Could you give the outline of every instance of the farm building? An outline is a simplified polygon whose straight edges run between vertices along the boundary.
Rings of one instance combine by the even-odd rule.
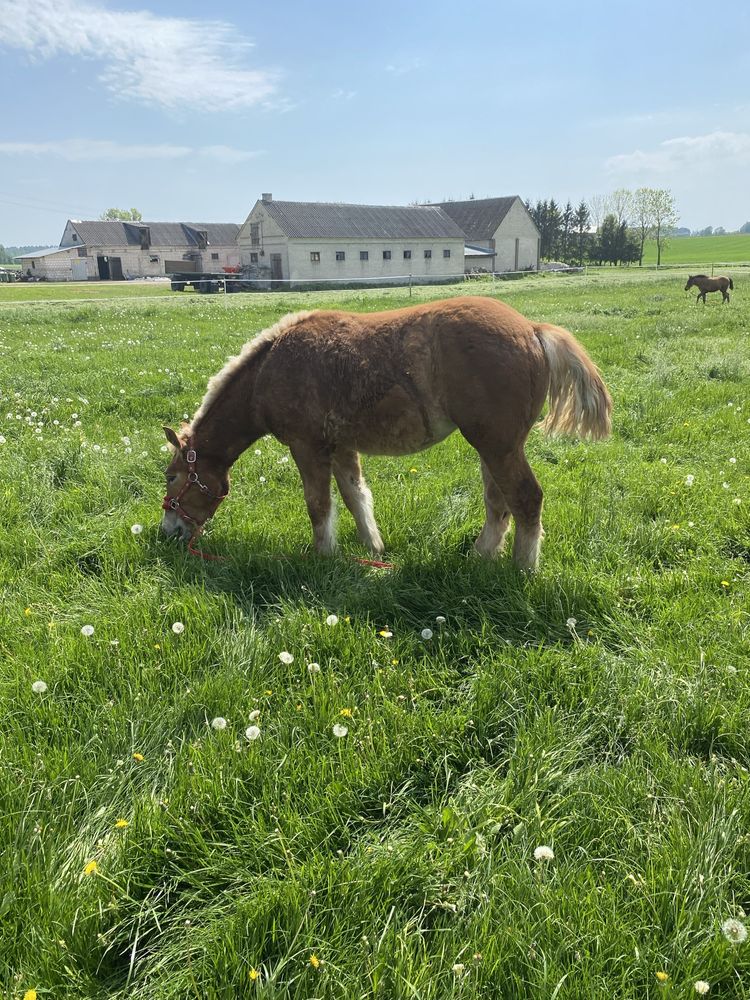
[[[477,269],[502,271],[538,270],[540,233],[523,202],[518,196],[438,203],[440,207],[465,234],[468,247],[475,251],[483,249],[495,256],[491,263],[488,257],[482,259],[474,253],[466,256],[467,271]]]
[[[220,271],[225,267],[239,264],[239,252],[236,241],[239,228],[237,224],[98,221],[68,220],[58,248],[30,253],[19,258],[24,274],[44,280],[119,280],[130,278],[163,276],[171,271]]]
[[[403,280],[411,275],[422,280],[440,281],[464,272],[464,234],[457,224],[437,206],[409,207],[307,202],[274,201],[271,194],[263,194],[250,213],[238,236],[242,265],[269,266],[270,278],[302,282],[321,280],[372,281],[379,279]]]

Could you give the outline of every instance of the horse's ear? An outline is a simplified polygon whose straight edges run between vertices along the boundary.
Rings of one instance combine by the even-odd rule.
[[[169,427],[165,426],[163,428],[168,442],[174,447],[177,452],[181,451],[182,445],[175,431]]]

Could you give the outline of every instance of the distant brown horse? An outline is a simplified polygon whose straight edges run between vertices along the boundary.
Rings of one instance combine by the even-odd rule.
[[[384,550],[373,512],[372,496],[362,476],[359,453],[404,455],[430,447],[458,429],[480,455],[487,518],[475,545],[480,554],[491,557],[500,552],[512,513],[516,524],[513,558],[524,570],[536,567],[542,534],[542,491],[524,455],[524,443],[548,396],[550,409],[543,426],[546,431],[602,438],[610,433],[611,399],[596,367],[570,333],[553,325],[533,323],[502,302],[482,297],[462,297],[385,312],[362,314],[320,310],[289,315],[253,339],[212,380],[192,423],[177,432],[163,428],[175,451],[168,472],[162,531],[192,541],[229,491],[229,470],[240,454],[262,435],[271,434],[289,447],[300,472],[317,551],[328,554],[336,545],[330,487],[332,474],[357,525],[359,537],[375,555]]]
[[[722,276],[716,277],[711,277],[702,275],[689,276],[684,290],[687,291],[692,287],[696,287],[700,290],[695,303],[702,298],[705,306],[706,302],[706,294],[710,292],[721,291],[724,304],[730,300],[730,296],[727,289],[733,289],[733,282],[731,277]]]

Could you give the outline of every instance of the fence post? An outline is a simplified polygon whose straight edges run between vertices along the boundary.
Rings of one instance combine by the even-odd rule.
[[[410,272],[409,277],[409,297],[412,297],[412,275]]]

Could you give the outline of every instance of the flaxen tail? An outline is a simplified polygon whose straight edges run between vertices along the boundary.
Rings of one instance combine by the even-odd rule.
[[[548,393],[549,411],[542,425],[545,433],[553,435],[574,435],[596,439],[606,438],[610,434],[612,401],[608,391],[596,366],[571,334],[562,328],[547,324],[535,325],[535,332],[543,348],[548,363],[550,380]]]

